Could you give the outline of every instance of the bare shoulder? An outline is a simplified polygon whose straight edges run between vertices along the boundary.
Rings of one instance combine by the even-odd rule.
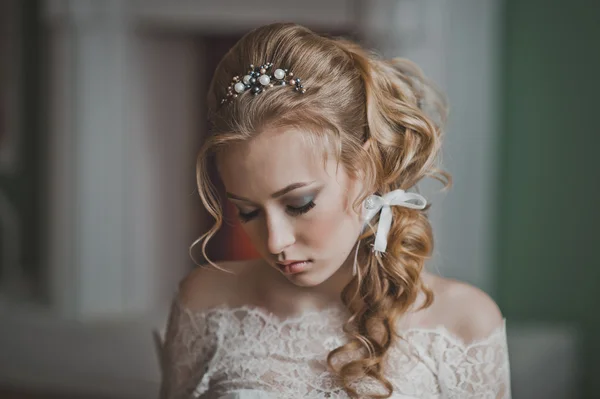
[[[435,276],[430,276],[428,285],[434,292],[434,302],[430,310],[430,317],[446,327],[450,331],[458,336],[465,342],[470,342],[487,337],[502,325],[504,321],[502,313],[493,299],[486,293],[480,289],[469,284],[452,279]]]
[[[187,308],[193,310],[201,310],[224,304],[234,305],[239,302],[243,302],[242,296],[249,291],[251,285],[247,278],[248,270],[255,266],[256,261],[252,260],[248,261],[238,261],[222,262],[216,263],[220,270],[209,264],[196,267],[180,282],[177,296],[181,304]]]

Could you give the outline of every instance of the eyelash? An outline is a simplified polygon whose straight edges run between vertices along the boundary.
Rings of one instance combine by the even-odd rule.
[[[316,203],[312,200],[306,204],[300,207],[295,207],[287,206],[287,211],[293,216],[299,216],[306,213],[316,206]],[[242,223],[248,222],[255,218],[258,214],[260,210],[256,210],[249,213],[239,213],[239,217]]]

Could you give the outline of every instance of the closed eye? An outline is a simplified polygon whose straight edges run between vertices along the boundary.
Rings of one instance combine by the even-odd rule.
[[[311,210],[311,209],[315,207],[316,203],[312,200],[306,204],[302,206],[298,207],[287,206],[286,208],[288,212],[292,215],[296,216],[304,214]]]
[[[259,212],[259,211],[258,209],[251,212],[247,213],[245,213],[239,212],[238,216],[239,216],[241,222],[244,223],[248,222],[257,217]]]
[[[286,210],[290,215],[295,216],[299,216],[308,212],[316,206],[316,203],[312,200],[307,203],[299,207],[286,206]],[[244,213],[240,211],[238,215],[241,222],[244,223],[248,222],[254,219],[259,215],[260,211],[259,209],[250,212]]]

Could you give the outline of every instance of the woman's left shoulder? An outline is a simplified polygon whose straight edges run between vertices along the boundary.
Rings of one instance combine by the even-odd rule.
[[[437,276],[431,276],[429,286],[434,294],[434,301],[431,307],[433,319],[438,318],[440,324],[467,343],[486,338],[503,326],[504,318],[496,302],[484,291],[470,284],[456,280]]]

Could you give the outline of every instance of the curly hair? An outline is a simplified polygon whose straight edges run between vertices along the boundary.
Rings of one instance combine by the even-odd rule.
[[[197,184],[203,204],[216,221],[213,227],[192,245],[202,242],[202,251],[206,257],[206,244],[223,224],[221,205],[207,169],[216,154],[230,143],[247,140],[269,127],[301,127],[310,136],[333,144],[316,148],[333,147],[337,159],[351,176],[361,176],[370,192],[362,192],[353,206],[357,209],[365,198],[372,192],[383,194],[396,189],[410,189],[425,177],[435,178],[448,188],[451,176],[438,168],[443,125],[446,115],[446,105],[443,97],[426,80],[418,67],[405,59],[383,60],[355,43],[344,39],[324,36],[296,24],[280,23],[261,27],[246,34],[223,58],[217,68],[208,92],[208,114],[211,130],[199,153],[197,161]],[[397,318],[415,305],[420,291],[425,294],[424,308],[432,304],[433,294],[421,281],[421,272],[433,249],[433,235],[426,211],[393,206],[393,222],[388,239],[388,248],[383,257],[369,250],[375,237],[369,228],[360,238],[359,257],[359,271],[342,291],[342,301],[352,315],[342,327],[350,339],[348,343],[330,352],[327,359],[330,367],[338,376],[345,390],[353,397],[359,396],[354,384],[361,379],[370,377],[380,382],[388,394],[370,394],[370,397],[389,397],[394,389],[384,375],[384,362],[387,351],[399,337],[395,327]],[[261,65],[266,62],[286,67],[301,78],[308,92],[301,95],[287,87],[273,87],[263,94],[242,93],[231,103],[221,104],[221,99],[226,97],[232,77],[246,70],[249,64]],[[359,354],[348,359],[347,354]]]

